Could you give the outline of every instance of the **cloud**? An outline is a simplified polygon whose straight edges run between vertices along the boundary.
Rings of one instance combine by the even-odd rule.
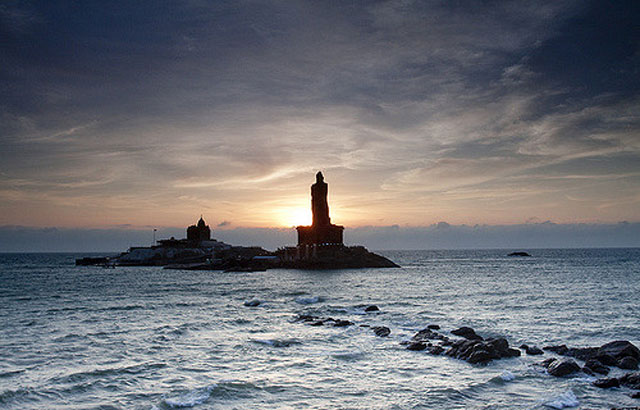
[[[422,227],[413,226],[367,226],[345,230],[345,241],[349,244],[361,244],[375,250],[450,249],[475,249],[500,248],[504,249],[618,247],[640,247],[640,223],[621,222],[614,224],[556,224],[548,221],[542,223],[532,222],[514,225],[452,225],[445,222]],[[1,226],[0,231],[0,252],[121,252],[132,246],[150,246],[153,239],[152,229],[133,229],[121,228],[99,229],[37,228],[17,226]],[[296,231],[291,228],[240,228],[213,231],[215,238],[234,245],[259,246],[272,250],[285,246],[296,245]],[[159,228],[156,234],[157,238],[184,237],[184,228]]]
[[[349,224],[428,224],[445,218],[454,223],[515,223],[532,214],[565,222],[640,220],[635,200],[640,189],[634,160],[640,155],[637,46],[633,3],[577,2],[502,2],[472,5],[447,2],[255,3],[225,2],[165,2],[151,9],[142,3],[117,2],[81,10],[63,5],[33,3],[29,8],[1,7],[3,31],[13,33],[2,47],[0,123],[0,223],[105,227],[119,223],[181,225],[207,209],[220,221],[233,220],[236,226],[274,226],[277,206],[288,209],[308,201],[309,176],[321,168],[331,181],[332,208]],[[33,21],[19,36],[14,29],[19,21]],[[589,199],[576,209],[571,198]]]

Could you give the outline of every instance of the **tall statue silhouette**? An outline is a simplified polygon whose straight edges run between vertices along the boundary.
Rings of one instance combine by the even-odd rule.
[[[313,227],[330,225],[329,209],[327,200],[328,188],[328,184],[324,182],[324,178],[321,172],[316,173],[316,183],[311,186],[312,208],[313,219],[312,222]]]
[[[331,224],[329,213],[329,208],[327,199],[328,189],[328,185],[324,180],[323,174],[319,171],[316,175],[316,181],[311,187],[311,204],[313,217],[311,226],[299,226],[296,228],[298,233],[298,246],[317,245],[343,246],[343,235],[344,227],[342,226]]]

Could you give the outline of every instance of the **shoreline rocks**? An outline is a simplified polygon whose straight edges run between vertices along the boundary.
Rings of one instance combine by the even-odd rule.
[[[596,361],[605,366],[615,366],[622,369],[629,370],[634,370],[638,368],[638,363],[640,360],[640,349],[628,341],[619,340],[608,343],[599,347],[569,348],[565,345],[551,346],[547,346],[542,349],[553,352],[559,355],[572,357],[586,362],[592,364]],[[590,366],[586,366],[591,370],[596,371]]]
[[[439,332],[440,325],[431,324],[416,333],[411,339],[399,342],[409,351],[423,351],[436,356],[442,355],[465,361],[473,365],[485,365],[494,360],[521,356],[520,350],[512,348],[504,337],[484,338],[476,333],[474,329],[465,326],[452,330],[450,333],[461,338],[453,339]],[[546,346],[542,349],[524,344],[519,347],[529,355],[543,355],[545,350],[566,358],[553,357],[537,363],[546,369],[549,375],[555,377],[570,377],[577,373],[608,375],[610,371],[609,366],[616,366],[624,370],[628,367],[637,366],[640,350],[629,341],[614,341],[598,347],[570,348],[565,345]],[[595,387],[603,389],[623,387],[639,391],[631,394],[632,399],[640,397],[640,372],[631,372],[618,377],[602,377],[590,383]],[[305,314],[299,314],[294,321],[306,323],[311,326],[331,325],[335,327],[347,327],[355,324],[347,320],[321,317]],[[392,333],[388,326],[360,324],[360,328],[370,328],[377,337],[387,337]],[[370,311],[376,311],[377,306],[370,304]],[[582,368],[574,359],[584,361]]]

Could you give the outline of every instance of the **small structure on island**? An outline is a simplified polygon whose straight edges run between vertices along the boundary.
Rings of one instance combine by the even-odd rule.
[[[324,180],[323,174],[319,171],[316,175],[316,183],[311,186],[312,226],[299,226],[296,228],[298,235],[298,246],[305,245],[343,245],[343,235],[344,227],[342,226],[331,224],[327,197],[328,195],[328,185]]]
[[[205,222],[201,214],[201,217],[197,223],[197,225],[192,225],[187,228],[187,240],[192,241],[207,241],[211,240],[211,230],[209,226]]]

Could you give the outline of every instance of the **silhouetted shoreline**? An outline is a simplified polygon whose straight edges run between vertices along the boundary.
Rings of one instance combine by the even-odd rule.
[[[317,270],[400,267],[389,259],[371,252],[362,246],[345,246],[343,242],[344,227],[331,223],[327,198],[328,185],[320,171],[316,175],[316,183],[311,186],[311,203],[313,222],[311,226],[298,226],[298,244],[294,247],[285,247],[272,252],[257,246],[233,246],[211,238],[211,228],[207,225],[202,216],[197,223],[188,227],[186,240],[172,238],[158,241],[159,245],[148,247],[134,247],[114,258],[99,257],[76,259],[76,265],[98,265],[107,267],[122,266],[163,266],[168,269],[201,270],[253,271],[277,268]]]

